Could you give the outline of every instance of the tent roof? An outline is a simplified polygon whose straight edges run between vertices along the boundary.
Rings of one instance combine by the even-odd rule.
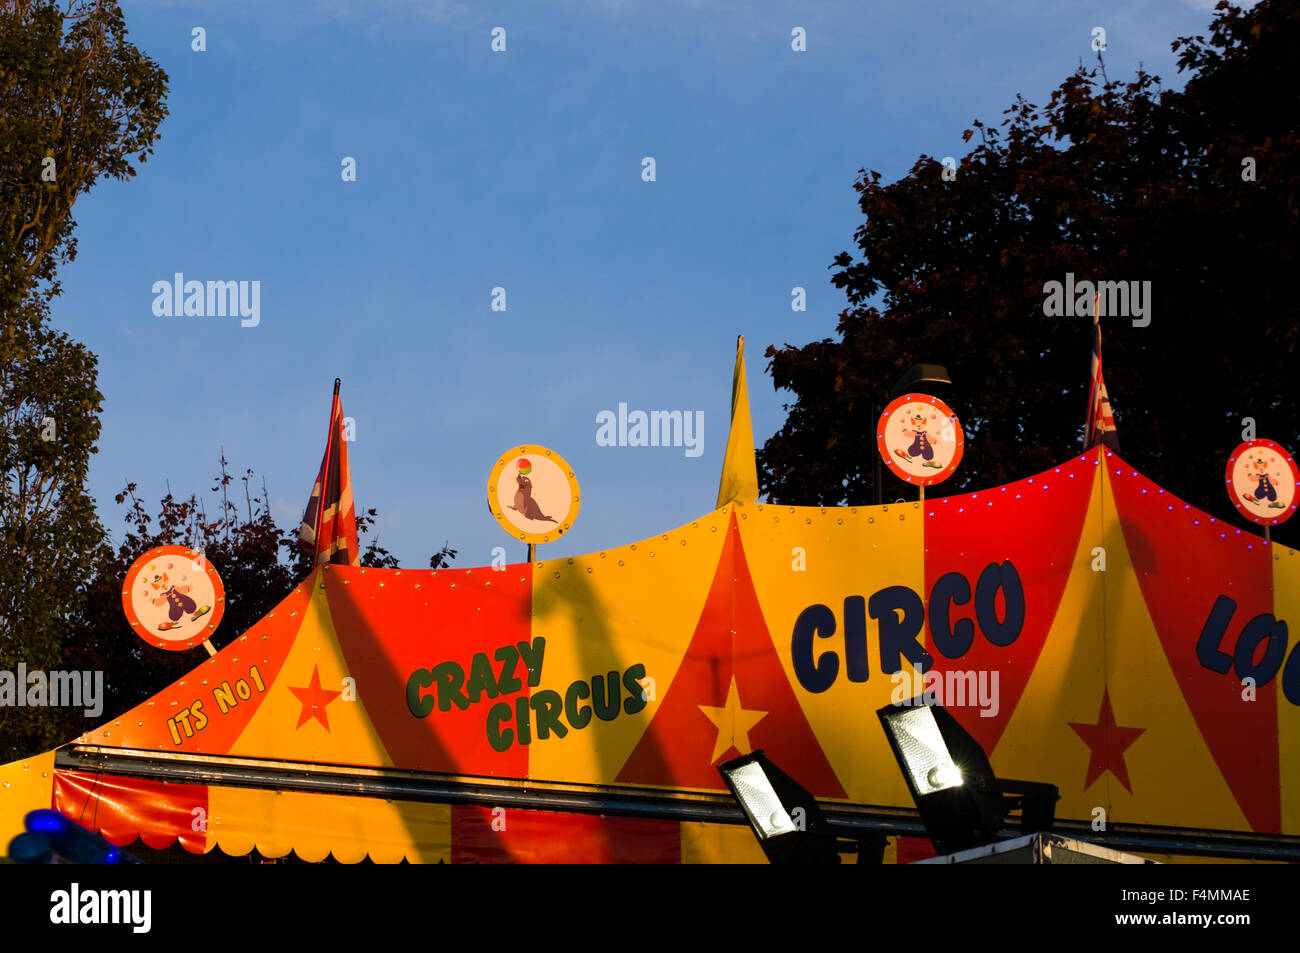
[[[75,740],[79,751],[279,762],[360,776],[442,778],[450,785],[531,785],[571,791],[647,791],[703,804],[726,793],[714,766],[727,757],[760,747],[825,802],[910,812],[909,798],[872,712],[892,701],[918,662],[928,673],[901,688],[972,686],[977,702],[947,705],[984,746],[1001,775],[1050,780],[1062,787],[1058,817],[1086,820],[1096,804],[1109,804],[1112,823],[1300,836],[1300,762],[1300,735],[1300,651],[1270,635],[1253,657],[1234,647],[1246,622],[1261,617],[1300,619],[1300,557],[1179,501],[1109,452],[1091,451],[1028,479],[975,493],[876,507],[802,507],[734,503],[653,538],[607,551],[522,565],[424,571],[330,567],[317,570],[261,621],[152,699]],[[428,859],[448,842],[446,805],[313,791],[271,791],[215,780],[204,784],[211,823],[199,849],[288,851],[307,857]],[[96,775],[58,769],[49,754],[0,769],[28,805],[85,803]],[[130,808],[114,821],[113,836],[153,835],[143,809]],[[162,792],[175,825],[192,792],[170,781]],[[1228,609],[1233,609],[1210,654],[1197,636]],[[1253,703],[1241,701],[1241,670],[1256,674]]]

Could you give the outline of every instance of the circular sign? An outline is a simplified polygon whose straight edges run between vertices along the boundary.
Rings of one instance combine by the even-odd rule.
[[[152,549],[137,559],[127,572],[122,591],[123,606],[127,618],[136,633],[152,646],[174,651],[190,649],[208,640],[217,628],[224,610],[224,589],[216,569],[209,564],[202,552],[181,546],[171,545]]]
[[[1228,494],[1238,511],[1249,520],[1262,525],[1274,525],[1282,522],[1295,513],[1297,506],[1297,486],[1300,482],[1300,472],[1291,454],[1272,440],[1256,439],[1241,444],[1230,454],[1226,470],[1226,482]]]
[[[958,419],[944,402],[934,397],[922,394],[908,394],[894,400],[884,409],[877,426],[877,443],[880,454],[891,471],[905,482],[921,485],[931,485],[943,481],[954,472],[962,457],[964,438]]]
[[[488,500],[491,511],[508,534],[527,543],[534,544],[553,541],[570,529],[578,513],[580,501],[580,489],[572,469],[560,455],[544,447],[527,445],[513,449],[501,457],[493,467],[488,479]]]

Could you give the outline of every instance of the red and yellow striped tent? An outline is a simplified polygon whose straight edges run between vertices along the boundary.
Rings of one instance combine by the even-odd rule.
[[[884,506],[821,508],[734,502],[659,536],[589,555],[502,567],[421,571],[322,566],[256,625],[159,695],[62,749],[1,768],[0,836],[7,844],[28,809],[52,805],[117,843],[182,844],[188,850],[362,860],[614,860],[703,861],[761,858],[747,828],[712,822],[725,801],[718,762],[760,748],[828,805],[888,817],[912,806],[874,710],[931,687],[988,752],[999,775],[1051,781],[1060,787],[1059,819],[1268,837],[1285,844],[1300,835],[1300,651],[1284,620],[1300,618],[1300,554],[1197,511],[1100,448],[1018,482],[976,493]],[[571,804],[583,814],[535,811]]]
[[[1300,857],[1300,649],[1286,622],[1300,619],[1300,554],[1194,509],[1100,446],[1022,481],[967,494],[884,506],[806,507],[759,504],[741,348],[733,382],[733,418],[716,509],[689,524],[617,549],[511,566],[419,571],[322,565],[257,624],[154,698],[55,752],[0,767],[0,845],[20,830],[26,811],[51,805],[115,843],[244,854],[358,861],[711,861],[763,859],[715,766],[758,748],[811,791],[846,829],[890,831],[889,860],[924,853],[923,831],[875,711],[931,690],[987,751],[998,775],[1058,785],[1057,827],[1126,849],[1283,859]]]

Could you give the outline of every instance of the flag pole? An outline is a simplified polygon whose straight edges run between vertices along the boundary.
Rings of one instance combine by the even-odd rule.
[[[341,378],[335,377],[331,406],[329,435],[327,438],[326,455],[321,477],[320,495],[318,501],[318,511],[316,521],[315,564],[320,565],[320,534],[323,524],[324,499],[327,493],[334,434],[334,408],[337,402],[341,385]]]

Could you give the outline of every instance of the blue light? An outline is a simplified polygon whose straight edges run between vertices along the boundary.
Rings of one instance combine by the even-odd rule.
[[[52,832],[65,830],[70,824],[59,812],[49,809],[41,809],[27,813],[25,820],[25,825],[29,831],[45,831]]]

